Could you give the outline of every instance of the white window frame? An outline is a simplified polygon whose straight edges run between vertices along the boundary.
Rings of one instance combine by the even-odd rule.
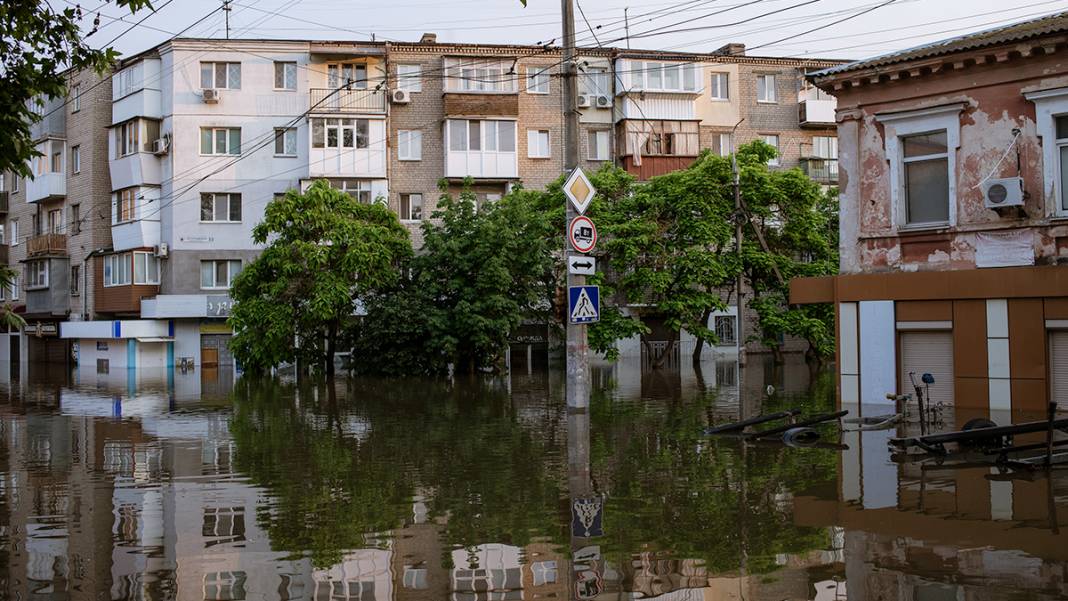
[[[71,164],[72,174],[78,174],[81,172],[80,165],[80,145],[73,145],[71,148]]]
[[[424,220],[425,196],[421,193],[401,193],[400,198],[399,217],[401,221],[408,222],[414,222]],[[413,197],[418,197],[419,201],[419,215],[413,218],[411,209],[412,205],[411,201]],[[407,198],[407,206],[405,203],[405,198]]]
[[[10,288],[10,300],[14,301],[19,299],[20,289],[20,274],[16,273],[11,277]]]
[[[592,95],[603,95],[611,97],[609,74],[609,70],[603,66],[592,66],[587,68],[580,79],[580,83],[583,94]]]
[[[398,130],[397,151],[398,149],[398,160],[405,161],[421,161],[422,137],[422,130]]]
[[[9,221],[10,239],[10,246],[18,246],[20,242],[18,236],[18,220],[14,219]]]
[[[518,155],[518,124],[515,120],[503,119],[445,119],[445,147],[448,152],[473,152],[477,153],[492,152]],[[463,138],[464,148],[460,149],[452,149],[452,130],[451,125],[455,122],[460,122],[464,124],[464,134]],[[513,132],[512,150],[500,150],[502,137],[500,123],[511,123]],[[472,122],[478,122],[479,136],[478,144],[479,148],[471,149],[471,138],[470,134]],[[485,124],[493,123],[494,136],[492,140],[494,148],[488,148],[490,140],[488,133],[490,128]]]
[[[486,59],[466,57],[444,57],[444,92],[452,93],[513,94],[517,92],[517,75],[509,73],[513,61],[494,59]]]
[[[298,65],[296,61],[274,61],[274,78],[273,83],[275,91],[297,91],[297,71]],[[282,81],[282,87],[278,87],[277,83],[278,81],[279,69],[281,69]]]
[[[139,188],[135,187],[130,187],[113,192],[112,215],[112,224],[114,225],[133,221],[137,219],[138,209],[138,201],[141,196]],[[122,207],[124,200],[129,200],[129,213],[128,218],[123,218],[123,212]],[[128,195],[128,199],[123,198]]]
[[[103,256],[102,271],[103,269],[103,282],[105,287],[112,287],[127,286],[131,285],[133,276],[132,261],[131,252],[112,254]]]
[[[133,262],[132,279],[134,285],[159,285],[160,281],[160,263],[159,259],[154,253],[145,251],[135,251],[133,254]],[[137,263],[139,258],[145,262],[145,277],[139,280],[137,272],[138,268]],[[150,269],[151,265],[155,268]]]
[[[318,149],[359,149],[364,150],[370,148],[370,119],[364,118],[313,118],[311,132],[312,142],[312,147]],[[335,132],[335,145],[329,145],[329,132]],[[345,133],[349,133],[350,144],[345,144]]]
[[[49,286],[49,259],[40,259],[36,260],[27,261],[26,265],[27,281],[27,289],[47,289]]]
[[[725,157],[729,156],[733,151],[733,136],[729,133],[720,133],[718,134],[720,152],[719,153],[720,156]]]
[[[781,149],[780,151],[781,137],[777,134],[760,134],[760,139],[766,143],[774,147],[777,155],[768,161],[768,166],[777,166],[781,165]]]
[[[233,213],[232,209],[236,199],[239,216],[242,212],[242,197],[240,193],[201,193],[200,218],[200,223],[205,224],[234,223],[241,223],[241,219],[235,220],[231,218]],[[212,219],[208,220],[204,220],[204,202],[210,197],[212,205]],[[224,213],[225,219],[218,219],[214,218],[219,214],[219,204],[225,197],[225,209]]]
[[[1059,217],[1068,217],[1068,191],[1059,189],[1062,178],[1060,167],[1059,152],[1056,130],[1056,118],[1068,115],[1068,86],[1023,94],[1025,98],[1035,104],[1036,112],[1036,132],[1042,141],[1043,171],[1043,184],[1046,216]]]
[[[81,265],[76,264],[70,266],[71,271],[70,275],[69,286],[71,296],[80,296],[81,288]]]
[[[550,130],[544,129],[527,129],[528,139],[527,144],[528,158],[535,159],[546,159],[551,158],[551,134]]]
[[[341,88],[347,86],[354,90],[366,90],[370,79],[368,63],[362,62],[349,62],[327,63],[327,82],[328,88],[335,89]]]
[[[590,130],[587,132],[588,160],[595,161],[606,161],[610,160],[611,154],[611,132],[608,130]],[[603,138],[603,149],[601,142]],[[604,150],[603,154],[599,151]]]
[[[404,90],[413,93],[418,93],[422,91],[422,65],[418,64],[397,64],[397,89]]]
[[[372,181],[367,179],[349,178],[335,178],[329,180],[331,187],[350,195],[362,204],[370,204],[374,202]],[[350,182],[354,184],[354,187],[349,187]]]
[[[200,130],[200,137],[198,140],[199,151],[201,156],[237,156],[241,154],[240,146],[242,142],[241,137],[241,127],[202,127]],[[211,131],[211,152],[207,153],[203,153],[203,136],[205,131]],[[230,142],[230,132],[236,130],[238,133],[238,143],[237,152],[233,152]],[[217,152],[218,144],[218,137],[221,131],[225,141],[226,150],[223,152]]]
[[[757,91],[757,104],[777,104],[777,90],[776,88],[777,82],[775,74],[758,74],[756,79]],[[764,95],[762,98],[760,93],[761,79],[764,83]]]
[[[526,83],[525,87],[528,94],[546,95],[550,93],[550,69],[547,67],[540,67],[530,66],[526,68]]]
[[[729,102],[730,98],[729,86],[730,82],[730,72],[711,72],[710,78],[709,95],[710,99],[715,102]]]
[[[72,112],[76,113],[81,110],[81,103],[80,99],[81,89],[81,84],[77,84],[71,87],[71,92]]]
[[[209,260],[201,260],[200,272],[199,276],[201,289],[208,290],[228,290],[232,285],[234,278],[240,273],[243,268],[241,259],[211,259]],[[217,274],[217,264],[221,262],[227,263],[227,284],[222,286],[218,285],[214,278]],[[205,286],[203,276],[205,264],[211,264],[213,285],[211,286]],[[237,273],[233,272],[234,262],[238,264]]]
[[[274,157],[294,158],[298,156],[297,128],[293,127],[287,128],[274,128],[275,139],[274,142]],[[279,152],[279,142],[281,142],[283,152]],[[291,146],[292,151],[288,151]]]
[[[200,85],[201,89],[222,89],[237,90],[241,89],[242,78],[240,62],[226,61],[203,61],[199,63],[200,69]],[[226,80],[223,84],[219,86],[217,65],[225,64]],[[206,65],[211,65],[211,86],[205,85],[204,70]],[[236,85],[233,85],[234,75],[236,71]]]
[[[890,197],[895,218],[892,231],[936,229],[955,226],[957,222],[956,163],[956,152],[960,145],[960,114],[966,103],[956,103],[949,105],[901,112],[876,114],[874,118],[884,126],[884,148],[890,169]],[[949,222],[935,222],[915,224],[908,224],[906,210],[904,162],[902,138],[911,135],[945,130],[947,137]]]

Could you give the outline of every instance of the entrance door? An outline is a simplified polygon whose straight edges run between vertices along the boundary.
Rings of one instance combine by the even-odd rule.
[[[217,367],[219,363],[219,348],[213,348],[203,347],[201,350],[201,363],[202,367]]]
[[[951,331],[908,331],[900,333],[900,393],[914,393],[909,376],[909,372],[914,372],[917,383],[921,383],[921,378],[924,373],[930,373],[936,382],[929,387],[929,397],[932,402],[940,402],[953,406],[954,400],[953,343]]]
[[[1053,330],[1049,331],[1051,400],[1057,403],[1059,410],[1068,410],[1068,330]]]

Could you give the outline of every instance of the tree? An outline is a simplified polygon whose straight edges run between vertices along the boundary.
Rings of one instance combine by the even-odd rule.
[[[392,212],[381,203],[363,204],[320,179],[303,194],[293,189],[267,206],[264,220],[253,229],[253,241],[268,246],[234,281],[231,292],[235,304],[229,322],[235,332],[231,345],[236,358],[250,370],[261,371],[284,362],[298,361],[305,366],[321,366],[325,374],[333,376],[334,354],[362,299],[378,291],[395,285],[400,276],[400,266],[413,253],[407,232]]]
[[[101,73],[111,66],[118,54],[111,48],[95,49],[86,44],[93,31],[83,36],[79,28],[83,15],[81,8],[76,6],[55,10],[50,3],[36,0],[5,0],[0,6],[0,75],[0,132],[0,172],[13,171],[22,176],[32,177],[27,161],[38,154],[34,147],[30,126],[42,119],[33,102],[36,97],[60,98],[67,94],[65,72],[90,68]],[[152,6],[149,0],[115,0],[118,6],[127,8],[132,12]]]
[[[11,303],[5,303],[0,309],[0,328],[10,331],[24,327],[26,323],[22,316],[14,312],[13,307]],[[6,266],[0,266],[0,289],[9,290],[17,274],[16,271]]]

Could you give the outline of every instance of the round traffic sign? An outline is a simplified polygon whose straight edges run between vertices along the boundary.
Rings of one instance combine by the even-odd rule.
[[[593,251],[596,245],[597,239],[597,232],[592,220],[585,216],[581,215],[574,218],[570,223],[568,229],[568,238],[573,249],[581,253],[589,253]]]

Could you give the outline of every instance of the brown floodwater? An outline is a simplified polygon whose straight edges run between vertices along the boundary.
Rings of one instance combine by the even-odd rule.
[[[510,377],[455,381],[350,379],[302,383],[241,378],[218,372],[103,374],[50,370],[0,377],[0,599],[355,600],[359,601],[576,599],[694,601],[745,600],[947,600],[1064,599],[1068,591],[1068,470],[1004,473],[981,463],[970,468],[891,460],[885,441],[897,431],[845,432],[822,426],[822,445],[801,448],[704,436],[704,427],[794,406],[808,414],[833,409],[833,378],[794,361],[781,368],[756,360],[743,370],[728,361],[644,373],[637,361],[593,368],[594,396],[588,414],[569,414],[564,404],[562,371],[523,366]]]

